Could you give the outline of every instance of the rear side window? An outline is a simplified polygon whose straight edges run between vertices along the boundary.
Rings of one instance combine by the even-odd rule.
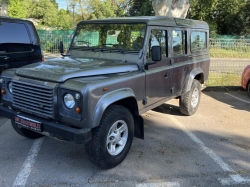
[[[181,30],[173,30],[172,32],[173,44],[172,42],[173,51],[173,55],[176,56],[182,55],[186,53],[185,49],[186,45],[186,41],[185,36],[186,38],[185,32]]]
[[[30,44],[31,42],[28,32],[24,24],[20,23],[10,22],[0,22],[0,43],[21,43]]]
[[[196,52],[207,48],[207,33],[203,31],[192,31],[191,34],[191,52]]]

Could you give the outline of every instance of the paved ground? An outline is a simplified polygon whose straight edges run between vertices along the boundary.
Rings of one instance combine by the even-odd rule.
[[[79,145],[69,142],[61,142],[47,137],[33,141],[20,136],[14,132],[11,126],[10,121],[0,117],[0,187],[17,186],[55,187],[84,186],[96,187],[101,186],[140,187],[198,187],[239,186],[250,187],[250,99],[245,92],[203,92],[200,107],[197,113],[193,116],[189,117],[181,115],[177,106],[177,100],[173,100],[142,115],[145,121],[145,140],[135,139],[129,153],[124,162],[115,168],[110,170],[102,170],[98,168],[89,161],[83,145]]]

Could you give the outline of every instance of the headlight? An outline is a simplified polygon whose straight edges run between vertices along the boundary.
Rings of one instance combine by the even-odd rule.
[[[73,108],[75,106],[75,102],[74,97],[70,94],[66,94],[64,97],[64,101],[65,105],[69,108]]]
[[[12,82],[10,82],[8,86],[10,93],[12,93]]]

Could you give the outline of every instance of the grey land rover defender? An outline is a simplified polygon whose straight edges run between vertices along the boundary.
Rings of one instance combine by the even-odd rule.
[[[69,48],[62,58],[51,59],[42,63],[31,64],[18,69],[10,69],[3,72],[0,81],[3,85],[2,90],[2,103],[0,107],[1,115],[11,119],[14,130],[19,134],[25,137],[35,139],[45,135],[62,140],[73,141],[80,144],[84,143],[89,156],[90,160],[102,168],[108,169],[116,166],[124,160],[130,149],[134,137],[144,139],[144,128],[141,114],[162,104],[170,99],[179,98],[180,112],[186,115],[192,115],[196,112],[199,105],[201,92],[201,85],[207,80],[210,62],[208,49],[209,29],[208,24],[202,21],[164,17],[126,17],[124,18],[110,18],[97,20],[83,21],[78,24]],[[61,52],[63,52],[63,44],[61,44]]]

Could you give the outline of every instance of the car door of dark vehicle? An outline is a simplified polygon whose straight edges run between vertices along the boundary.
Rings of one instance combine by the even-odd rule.
[[[151,30],[151,35],[149,39],[147,50],[147,57],[146,61],[148,62],[152,62],[151,55],[151,50],[152,46],[161,46],[162,60],[158,62],[155,64],[149,65],[146,71],[146,107],[155,103],[163,99],[172,95],[171,91],[172,85],[172,79],[173,69],[171,63],[170,65],[170,60],[168,57],[168,31],[164,28],[159,28]]]

